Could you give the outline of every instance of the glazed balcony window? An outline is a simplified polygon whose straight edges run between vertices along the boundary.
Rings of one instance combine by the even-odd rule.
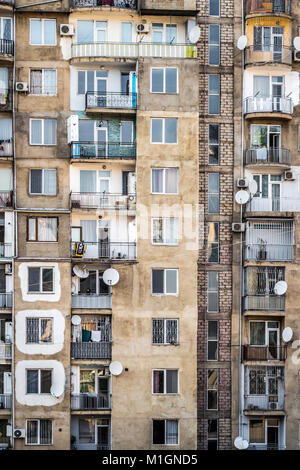
[[[276,62],[278,63],[291,64],[292,56],[292,49],[290,46],[289,41],[284,39],[285,35],[284,27],[272,26],[254,26],[253,31],[253,45],[251,45],[246,48],[245,61],[246,64],[255,63],[264,63],[268,62],[272,63]]]
[[[290,164],[290,151],[281,147],[281,126],[273,125],[256,125],[251,125],[250,147],[246,151],[246,155],[245,164],[257,163],[260,164],[267,163]]]
[[[284,76],[269,76],[255,75],[253,78],[253,96],[248,96],[244,101],[244,113],[254,113],[258,112],[263,113],[276,112],[292,114],[293,110],[293,104],[292,100],[289,96],[291,93],[286,97],[284,96],[285,92],[285,87]]]
[[[246,10],[247,14],[264,13],[283,13],[290,14],[290,0],[267,0],[269,1],[263,0],[246,0]]]
[[[249,267],[245,269],[244,300],[244,304],[245,310],[270,310],[279,311],[285,309],[285,295],[276,295],[274,291],[275,284],[279,281],[285,280],[285,268],[283,267],[263,266],[265,267]]]

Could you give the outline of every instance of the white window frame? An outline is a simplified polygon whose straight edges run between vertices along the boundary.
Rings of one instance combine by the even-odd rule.
[[[166,40],[167,30],[167,26],[176,26],[176,41],[171,44],[173,44],[178,44],[178,39],[179,27],[178,29],[179,24],[175,23],[163,23],[165,22],[152,21],[151,25],[152,33],[152,40],[153,44],[168,44],[166,45],[170,44],[169,42],[167,43]],[[155,26],[154,29],[153,26],[153,24],[158,24],[162,25],[162,29],[159,30],[162,32],[162,41],[161,43],[157,42],[154,42],[153,37],[153,30],[156,30]]]
[[[153,246],[178,246],[179,244],[179,218],[175,217],[155,217],[151,218],[151,242]],[[177,234],[173,234],[178,236],[176,237],[177,241],[177,242],[172,243],[168,243],[165,241],[165,236],[167,220],[170,220],[173,219],[177,220]],[[162,223],[162,231],[163,241],[161,242],[155,242],[154,239],[154,221],[157,221],[156,220],[160,221],[161,219]]]
[[[168,94],[172,95],[179,94],[178,72],[178,67],[153,67],[151,68],[150,79],[150,93],[157,94]],[[152,91],[152,71],[154,70],[162,70],[163,72],[163,91],[159,92],[155,91]],[[171,93],[166,91],[166,70],[168,69],[176,69],[176,92]]]
[[[46,147],[56,146],[57,144],[57,119],[47,118],[30,118],[29,122],[30,140],[29,138],[30,144],[30,145],[35,146],[48,146]],[[54,120],[56,124],[55,125],[55,141],[54,143],[46,144],[44,142],[44,126],[45,120]],[[41,133],[42,139],[42,143],[32,143],[32,129],[31,125],[32,121],[42,121],[42,125],[41,128],[42,132]]]
[[[55,47],[57,44],[57,23],[56,18],[30,18],[29,33],[29,45],[35,46],[37,47],[42,46],[51,47]],[[50,21],[48,20],[55,21],[55,32],[56,30],[55,39],[55,43],[53,44],[45,44],[44,39],[45,41],[44,34],[44,25],[45,21]],[[32,21],[38,21],[36,20],[40,20],[42,25],[41,33],[42,43],[38,44],[32,44],[31,41],[31,27]]]
[[[173,446],[178,446],[180,442],[180,432],[179,419],[173,418],[175,419],[162,419],[156,418],[158,419],[153,418],[152,421],[152,445],[157,446],[155,445]],[[156,421],[164,421],[165,423],[165,430],[164,443],[162,444],[154,444],[153,441],[153,422]],[[176,421],[177,423],[177,444],[170,444],[166,443],[166,432],[167,428],[166,423],[168,421]]]
[[[222,113],[221,104],[222,106],[221,99],[221,74],[217,73],[212,73],[208,75],[208,115],[211,116],[220,116]],[[214,113],[210,112],[209,105],[209,97],[212,96],[217,96],[219,99],[218,105],[219,109],[219,111],[218,113]],[[211,92],[209,83],[211,75],[212,76],[219,76],[219,91],[218,93],[214,92]]]
[[[3,30],[4,30],[3,26],[4,22],[3,20],[10,20],[11,26],[11,35],[10,39],[5,39],[2,37],[0,37],[0,39],[5,40],[12,40],[13,36],[13,26],[12,17],[5,17],[1,16],[0,18],[1,28],[1,36],[3,36]]]
[[[26,395],[50,395],[51,393],[52,392],[46,393],[42,393],[41,390],[41,372],[44,371],[50,371],[51,373],[51,387],[53,383],[53,369],[47,369],[31,368],[27,368],[29,369],[25,369],[25,375],[26,391]],[[38,392],[34,393],[28,393],[27,388],[27,381],[28,371],[38,371]]]
[[[151,326],[152,326],[151,330],[152,334],[151,335],[152,341],[152,345],[155,346],[159,346],[164,345],[171,346],[174,344],[173,343],[166,342],[167,334],[167,322],[168,320],[172,321],[176,321],[177,325],[177,333],[176,342],[175,344],[178,345],[179,343],[179,319],[169,318],[152,318]],[[163,342],[161,343],[153,343],[153,321],[158,321],[158,320],[163,322]]]
[[[267,320],[260,319],[256,320],[249,320],[248,336],[249,346],[254,347],[260,348],[263,347],[269,347],[269,340],[268,342],[269,337],[268,333],[270,330],[273,331],[278,331],[277,343],[277,347],[281,346],[280,345],[280,334],[281,328],[280,321],[278,320]],[[263,345],[257,345],[251,344],[251,323],[261,323],[262,321],[265,325],[265,341]],[[276,328],[272,328],[268,326],[268,323],[272,323],[270,322],[278,323],[278,327]]]
[[[153,167],[152,169],[151,167],[151,185],[150,192],[151,194],[172,195],[178,195],[179,193],[179,169],[178,167],[158,168]],[[177,171],[177,192],[173,193],[164,191],[166,190],[166,171],[170,169],[172,169],[172,170],[176,169]],[[152,187],[153,189],[153,171],[159,171],[159,170],[163,171],[163,192],[153,192]]]
[[[30,345],[38,344],[45,345],[53,344],[54,323],[54,317],[40,317],[36,318],[36,317],[27,316],[25,319],[25,341],[24,339],[25,344]],[[27,320],[30,319],[35,319],[39,321],[38,332],[39,340],[37,343],[31,342],[27,342]],[[51,320],[51,341],[41,341],[41,330],[42,332],[41,321],[44,320]]]
[[[152,395],[156,396],[159,395],[178,395],[180,394],[179,385],[179,369],[153,369],[152,372]],[[167,372],[169,371],[176,371],[177,373],[177,392],[167,392]],[[154,372],[163,372],[163,381],[164,391],[162,392],[154,392]]]
[[[53,69],[49,68],[50,69],[36,68],[30,68],[29,73],[29,86],[30,94],[36,96],[57,96],[57,69]],[[42,93],[35,93],[31,92],[31,72],[34,71],[41,71],[42,73]],[[55,73],[55,92],[53,93],[45,93],[45,87],[44,72],[46,71],[54,71]]]
[[[120,123],[120,146],[125,147],[131,146],[133,144],[134,140],[134,126],[133,121],[129,120],[121,120]],[[129,123],[127,122],[131,123],[131,141],[129,142],[123,143],[122,140],[123,131],[122,127],[122,123]]]
[[[151,273],[151,290],[152,296],[178,296],[179,294],[179,269],[177,268],[152,268]],[[164,274],[163,279],[163,293],[153,293],[153,282],[152,284],[153,276],[153,271],[155,271],[156,270],[163,270]],[[176,282],[176,293],[166,293],[166,275],[167,271],[174,271],[177,273]]]
[[[29,285],[27,285],[27,293],[30,295],[47,294],[51,294],[55,293],[55,271],[54,267],[50,266],[49,267],[47,266],[40,267],[36,266],[28,266],[28,277],[27,284],[29,284],[29,268],[39,268],[40,272],[39,287],[39,291],[30,291],[29,289]],[[52,281],[53,289],[52,291],[45,291],[41,290],[42,286],[43,286],[42,273],[44,269],[52,269],[52,277],[53,283]]]
[[[56,196],[57,194],[57,169],[55,168],[30,168],[29,171],[29,194],[31,195],[35,195],[40,196],[38,195],[45,196]],[[55,171],[56,173],[56,193],[54,194],[49,194],[45,192],[44,187],[45,183],[44,178],[44,172],[48,170]],[[31,171],[33,170],[41,170],[42,172],[42,191],[41,193],[37,193],[31,192]]]
[[[177,117],[171,118],[173,117],[168,118],[157,117],[153,118],[150,118],[151,123],[150,128],[150,143],[154,145],[178,145],[178,119]],[[177,121],[176,132],[176,142],[172,142],[172,143],[165,142],[165,125],[166,119],[174,119]],[[162,122],[162,141],[160,142],[153,142],[153,121],[156,120],[161,120]]]
[[[25,445],[31,446],[32,445],[53,445],[53,420],[51,419],[26,419],[26,427],[25,432],[26,436]],[[40,421],[43,420],[50,421],[51,423],[51,443],[45,444],[40,444]],[[27,440],[27,423],[32,421],[36,421],[38,422],[37,435],[37,442],[35,443],[28,443]]]

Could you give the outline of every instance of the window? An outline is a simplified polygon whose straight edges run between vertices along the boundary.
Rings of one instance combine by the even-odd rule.
[[[160,169],[152,169],[151,173],[152,179],[151,187],[153,194],[178,194],[178,168],[164,168]]]
[[[153,420],[153,444],[168,445],[178,445],[178,420]]]
[[[216,419],[211,419],[207,421],[208,427],[208,431],[207,440],[208,438],[207,446],[208,450],[217,450],[218,448],[218,420]]]
[[[178,319],[152,319],[152,345],[173,345],[178,344]]]
[[[207,279],[208,279],[207,294],[207,312],[210,313],[218,313],[219,311],[219,281],[218,274],[217,272],[209,271]]]
[[[207,374],[207,410],[217,410],[218,408],[218,370],[216,369],[208,369]]]
[[[133,141],[133,122],[131,121],[121,121],[121,125],[120,138],[121,145],[127,145],[132,143]]]
[[[153,375],[152,379],[153,387],[153,394],[178,394],[178,370],[153,370]]]
[[[27,394],[50,394],[51,385],[52,381],[52,370],[45,370],[37,369],[33,370],[27,369],[26,372],[26,382],[27,386],[26,391]]]
[[[209,15],[212,16],[220,16],[220,0],[209,0]]]
[[[177,144],[177,118],[151,118],[151,143],[175,144]]]
[[[103,282],[103,272],[101,271],[93,271],[91,270],[88,277],[84,279],[80,279],[80,286],[79,293],[82,294],[88,294],[107,295],[111,293],[110,289],[111,289],[108,285]]]
[[[40,95],[56,95],[57,91],[57,85],[56,70],[50,69],[41,69],[37,70],[32,68],[30,71],[30,93]]]
[[[169,24],[157,23],[153,23],[152,26],[152,37],[153,43],[159,43],[176,44],[177,40],[177,25],[175,24]]]
[[[26,320],[26,343],[35,344],[53,343],[52,342],[53,322],[53,318],[31,318],[27,317]]]
[[[258,444],[261,443],[261,444],[265,443],[265,421],[264,419],[260,419],[256,420],[251,419],[249,423],[249,431],[250,443],[254,443]]]
[[[30,19],[30,45],[56,45],[56,19]]]
[[[220,202],[219,200],[220,198],[219,189],[220,181],[219,183],[220,176],[219,178],[219,173],[208,173],[208,213],[211,214],[219,214],[219,206]]]
[[[178,73],[177,68],[153,68],[151,74],[151,93],[165,93],[174,94],[178,93],[177,84],[177,75]]]
[[[216,66],[220,64],[220,26],[218,25],[209,25],[209,65],[213,65]]]
[[[152,243],[158,245],[178,245],[179,236],[178,229],[178,218],[152,218]]]
[[[52,438],[52,420],[39,419],[37,420],[27,420],[26,425],[26,444],[28,445],[32,444],[37,445],[53,445]]]
[[[12,120],[8,118],[1,118],[0,121],[0,140],[2,143],[5,142],[11,142],[12,138]]]
[[[12,19],[10,18],[0,17],[0,39],[8,40],[12,40]]]
[[[30,145],[56,145],[56,119],[30,119]]]
[[[218,332],[219,326],[219,322],[217,321],[208,321],[207,345],[207,360],[212,361],[217,361],[218,359],[218,348],[219,330]]]
[[[208,262],[211,263],[219,263],[219,223],[215,222],[208,222]]]
[[[58,238],[58,231],[57,229],[58,225],[58,221],[57,217],[28,217],[28,222],[27,241],[46,242],[57,242]]]
[[[208,77],[208,82],[209,80],[208,87],[209,85],[208,96],[209,100],[208,105],[208,114],[213,115],[221,114],[220,113],[220,75],[218,74],[210,74]]]
[[[77,44],[83,44],[103,42],[107,41],[107,21],[97,21],[95,22],[91,20],[77,20]]]
[[[219,165],[219,125],[217,124],[209,124],[208,129],[209,143],[209,147],[208,164],[211,165]]]
[[[56,169],[30,169],[30,194],[52,195],[56,195]]]
[[[152,269],[152,295],[178,295],[178,269]]]
[[[87,92],[94,92],[95,90],[94,79],[95,81],[95,71],[91,70],[86,70],[82,71],[78,71],[77,76],[77,94],[84,94]],[[96,72],[96,77],[97,75],[100,72]],[[107,72],[104,73],[107,74]]]
[[[53,268],[28,267],[28,293],[52,293],[54,286],[53,282],[54,280]]]

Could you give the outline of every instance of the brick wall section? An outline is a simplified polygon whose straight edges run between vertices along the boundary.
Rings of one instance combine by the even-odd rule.
[[[230,223],[219,223],[219,254],[220,252],[219,259],[219,264],[224,265],[231,265],[232,249],[232,228]],[[199,263],[204,265],[207,261],[207,250],[208,230],[208,226],[206,221],[205,234],[205,241],[203,249],[200,249],[199,258]],[[209,266],[214,266],[214,263],[209,263]]]
[[[211,270],[218,272],[219,286],[219,315],[230,314],[232,306],[232,301],[231,282],[232,276],[231,271],[219,271],[217,266]],[[208,277],[205,271],[199,269],[198,274],[198,306],[199,316],[204,317],[205,315],[207,304],[207,279]]]
[[[220,3],[220,11],[221,17],[234,17],[234,0],[221,0]],[[206,0],[207,1],[201,0],[197,0],[196,5],[197,3],[197,9],[199,12],[199,17],[208,16],[209,12],[209,2]]]
[[[232,212],[233,182],[232,173],[222,173],[220,170],[219,179],[219,214],[223,216],[231,216]],[[200,173],[199,177],[200,179],[200,203],[204,204],[205,212],[208,215],[208,173],[212,173],[216,171],[208,169],[205,179],[205,173]]]
[[[219,150],[219,161],[220,166],[226,166],[233,167],[233,159],[234,155],[233,150],[233,143],[234,135],[233,124],[229,122],[227,123],[221,122],[221,118],[215,116],[212,123],[215,124],[219,124],[219,137],[220,141]],[[208,131],[209,125],[207,123],[200,122],[199,129],[199,153],[200,151],[199,160],[199,165],[208,165],[208,154],[209,150],[208,135]],[[208,166],[207,171],[209,171],[210,166]]]
[[[226,118],[232,121],[233,117],[233,87],[234,83],[232,74],[221,74],[220,83],[220,115],[208,115],[208,87],[209,83],[208,74],[213,74],[220,73],[210,67],[207,74],[199,73],[199,110],[201,115],[215,119],[215,122],[218,122],[218,119],[224,121]]]
[[[226,67],[233,66],[234,55],[233,34],[233,25],[229,24],[221,24],[220,31],[220,67]],[[199,60],[200,65],[209,65],[209,25],[200,25],[201,33],[201,39],[197,45],[197,49]],[[217,65],[216,68],[217,71]]]

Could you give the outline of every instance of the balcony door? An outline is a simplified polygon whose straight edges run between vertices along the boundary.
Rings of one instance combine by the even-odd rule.
[[[268,419],[267,422],[267,450],[278,450],[279,438],[279,420],[277,419]]]
[[[97,90],[96,88],[97,96],[97,107],[106,107],[107,105],[107,72],[97,72],[96,75],[96,82]]]
[[[272,36],[273,42],[272,40],[273,46],[273,61],[276,62],[283,62],[283,34],[284,28],[282,27],[273,27],[272,30]]]
[[[102,123],[100,122],[101,123],[96,122],[96,131],[97,153],[97,157],[99,158],[103,157],[107,157],[107,127],[101,127],[97,125]]]
[[[97,420],[96,431],[97,429],[97,443],[99,450],[103,449],[104,450],[109,449],[110,443],[110,420],[106,418],[102,418]]]
[[[280,334],[279,329],[278,322],[268,322],[267,332],[267,336],[268,352],[269,359],[277,360],[280,358],[279,354]]]
[[[102,258],[108,258],[110,255],[110,222],[107,220],[100,220],[99,223],[98,235],[99,239],[99,257]]]

